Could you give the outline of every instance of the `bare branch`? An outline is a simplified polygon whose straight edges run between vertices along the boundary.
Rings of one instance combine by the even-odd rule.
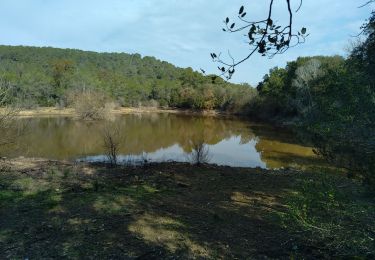
[[[121,143],[123,138],[123,134],[121,130],[114,124],[109,124],[111,123],[107,122],[103,129],[102,133],[103,141],[103,145],[108,161],[109,162],[111,166],[116,166],[118,162],[118,154]]]
[[[272,18],[274,0],[270,0],[268,11],[268,15],[266,19],[253,22],[245,19],[246,14],[245,9],[242,5],[239,11],[238,19],[242,25],[236,27],[236,23],[227,18],[224,21],[225,27],[223,31],[231,33],[241,32],[247,29],[247,33],[248,43],[250,47],[250,51],[248,55],[236,62],[228,50],[229,61],[222,59],[220,54],[211,53],[212,60],[218,63],[221,75],[228,79],[230,79],[235,72],[235,67],[249,59],[255,52],[257,52],[264,56],[271,58],[277,54],[281,54],[288,50],[288,49],[304,42],[307,36],[306,32],[306,28],[302,28],[299,32],[293,34],[293,13],[291,9],[291,5],[290,0],[286,0],[289,19],[288,24],[284,26],[276,25]],[[301,8],[302,4],[302,0],[301,0],[297,11]]]
[[[210,151],[208,146],[203,140],[203,138],[193,141],[192,142],[193,150],[189,157],[190,163],[196,165],[200,165],[209,162],[211,158]]]
[[[370,0],[368,1],[357,8],[362,8],[370,4],[371,3],[375,2],[375,0]]]
[[[298,7],[295,12],[297,12],[301,9],[303,2],[303,0],[300,0],[300,3]]]

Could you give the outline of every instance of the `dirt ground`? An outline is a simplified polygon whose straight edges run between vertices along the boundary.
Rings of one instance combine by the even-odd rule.
[[[327,247],[327,241],[333,237],[315,238],[310,231],[299,226],[296,221],[288,222],[293,228],[279,219],[284,214],[289,214],[290,207],[287,203],[287,197],[296,192],[302,180],[312,180],[316,177],[311,173],[303,173],[291,170],[275,171],[256,169],[221,167],[209,165],[197,166],[173,163],[147,165],[136,168],[125,167],[109,168],[103,165],[95,165],[34,159],[17,159],[7,163],[2,168],[0,175],[0,259],[54,259],[59,258],[78,259],[257,259],[324,258],[341,257],[339,248]],[[374,203],[366,201],[367,213],[366,218],[347,222],[365,228],[369,237],[370,244],[374,237],[373,216]],[[351,251],[363,258],[374,256],[371,245],[365,248]],[[352,189],[356,184],[338,175],[335,185]]]

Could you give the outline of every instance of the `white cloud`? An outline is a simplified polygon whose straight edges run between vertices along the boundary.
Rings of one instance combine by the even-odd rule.
[[[50,46],[99,51],[114,51],[137,52],[171,62],[182,67],[190,66],[196,69],[203,68],[209,72],[216,72],[216,65],[210,61],[209,53],[213,51],[226,53],[229,48],[237,58],[243,57],[248,50],[241,35],[226,34],[221,31],[222,21],[226,16],[235,17],[240,6],[244,4],[250,16],[257,18],[266,15],[267,1],[246,1],[234,0],[230,1],[218,0],[214,1],[196,0],[111,0],[104,1],[96,0],[62,0],[58,1],[42,0],[1,0],[0,5],[2,12],[0,19],[0,44]],[[302,8],[294,17],[295,28],[307,27],[311,35],[306,43],[288,51],[285,55],[276,57],[272,60],[256,56],[238,68],[233,81],[257,83],[270,68],[277,65],[284,66],[286,62],[300,56],[317,55],[344,54],[344,48],[353,35],[357,34],[362,23],[369,15],[372,7],[358,8],[358,0],[318,0],[312,1],[304,0]],[[275,0],[275,16],[281,23],[286,17],[285,0]]]

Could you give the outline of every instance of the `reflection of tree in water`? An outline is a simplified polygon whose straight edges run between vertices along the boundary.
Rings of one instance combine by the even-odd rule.
[[[289,166],[293,166],[309,164],[311,160],[315,160],[315,156],[311,148],[302,146],[297,144],[285,143],[275,140],[269,140],[260,138],[255,147],[260,154],[262,161],[266,163],[267,168],[277,168]]]
[[[145,114],[129,115],[118,117],[113,123],[124,132],[125,140],[120,149],[120,154],[140,154],[144,152],[150,153],[162,148],[167,148],[173,145],[178,144],[184,151],[188,153],[192,151],[192,143],[196,140],[203,138],[204,142],[211,145],[216,144],[224,139],[227,139],[233,136],[241,136],[242,143],[255,137],[247,126],[246,122],[234,119],[221,119],[213,117],[207,117],[167,114],[152,114]],[[13,151],[14,155],[20,155],[61,159],[68,158],[72,158],[83,155],[94,155],[103,153],[103,148],[100,133],[105,122],[101,121],[85,122],[64,118],[33,118],[31,119],[22,119],[28,123],[31,130],[28,135],[22,137],[19,141],[21,149]]]
[[[306,147],[296,141],[295,136],[282,130],[263,125],[252,125],[247,122],[232,118],[222,119],[224,118],[194,116],[171,114],[153,114],[140,114],[121,116],[112,121],[80,121],[69,118],[42,118],[22,119],[28,126],[29,130],[27,135],[21,137],[17,145],[13,147],[9,147],[7,151],[1,151],[9,156],[25,156],[64,159],[74,158],[87,155],[98,155],[104,153],[101,132],[105,124],[112,124],[123,132],[123,141],[119,153],[125,155],[129,154],[138,155],[144,152],[151,153],[163,148],[167,148],[177,144],[187,153],[192,153],[193,145],[197,140],[203,140],[206,144],[213,145],[235,136],[240,138],[240,144],[247,144],[252,140],[257,140],[256,149],[264,163],[270,168],[276,168],[294,165],[316,165],[319,161],[314,155],[311,148]]]
[[[277,168],[291,166],[301,167],[322,165],[323,161],[314,154],[312,148],[301,142],[299,138],[298,138],[290,132],[270,126],[264,125],[253,125],[251,128],[257,137],[258,141],[255,147],[261,157],[261,160],[266,163],[267,168]]]

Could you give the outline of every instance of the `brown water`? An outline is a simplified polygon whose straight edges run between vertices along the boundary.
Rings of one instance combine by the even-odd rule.
[[[118,129],[121,133],[121,143],[119,151],[119,158],[120,162],[136,161],[147,158],[148,161],[188,161],[194,143],[198,140],[203,140],[208,145],[211,163],[222,165],[245,167],[277,168],[286,167],[301,167],[314,164],[317,159],[314,155],[311,148],[300,145],[292,134],[264,125],[253,124],[245,120],[221,118],[151,113],[153,114],[136,114],[119,116],[107,121],[90,122],[61,117],[20,119],[22,123],[28,126],[27,132],[18,139],[17,143],[6,148],[2,148],[1,154],[11,157],[23,156],[28,157],[39,157],[53,159],[82,160],[91,161],[105,161],[106,157],[103,142],[103,129],[107,126]]]

